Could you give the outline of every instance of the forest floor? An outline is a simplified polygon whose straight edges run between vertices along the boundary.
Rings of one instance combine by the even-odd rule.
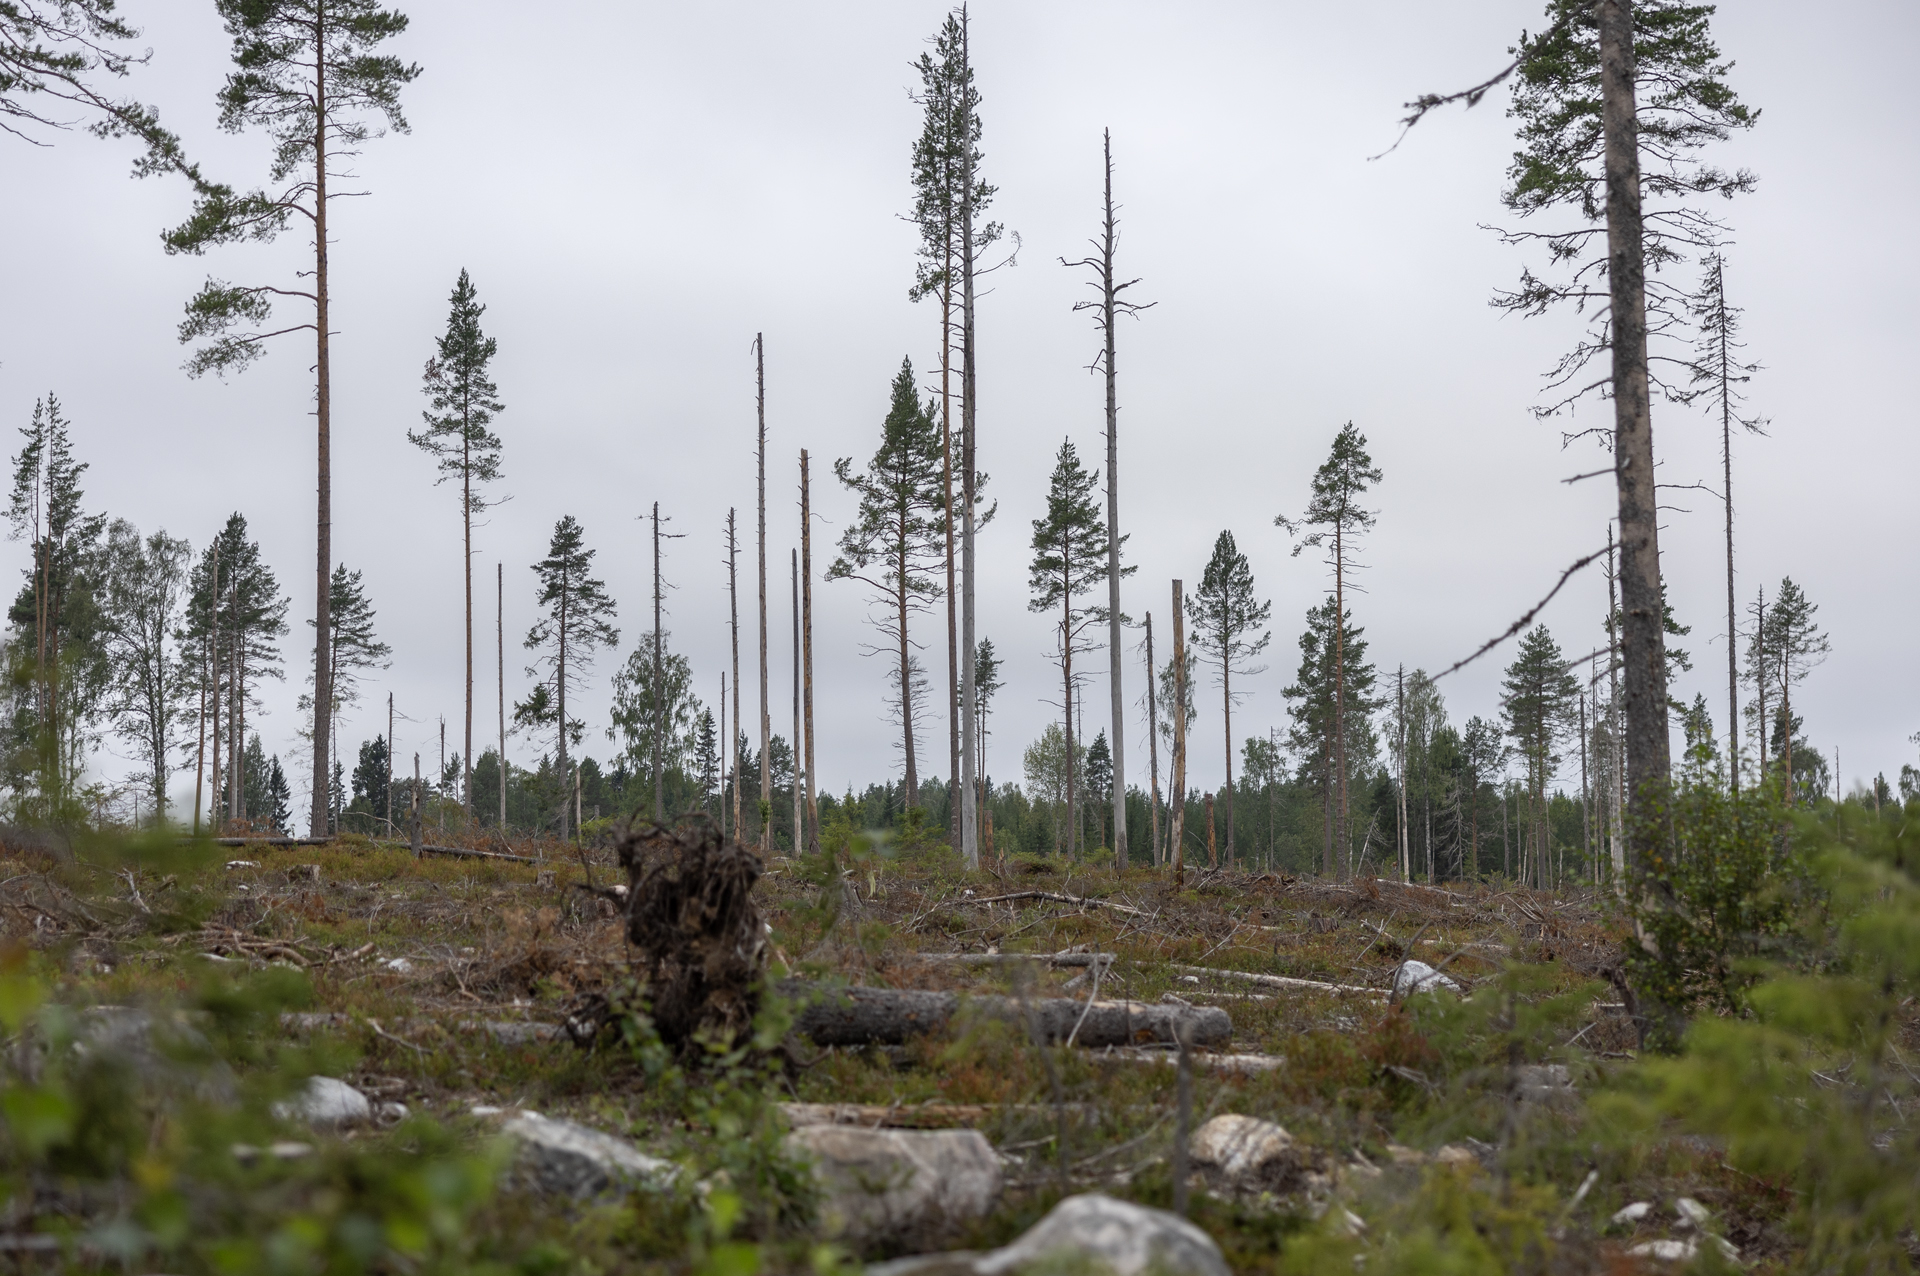
[[[1280,1123],[1293,1137],[1295,1175],[1251,1189],[1195,1177],[1188,1215],[1218,1242],[1234,1271],[1343,1271],[1381,1245],[1479,1253],[1460,1270],[1584,1272],[1658,1268],[1630,1248],[1688,1232],[1677,1198],[1698,1200],[1750,1270],[1788,1261],[1787,1192],[1734,1171],[1710,1142],[1660,1130],[1623,1137],[1606,1120],[1604,1095],[1631,1082],[1636,1036],[1607,972],[1618,963],[1618,924],[1599,896],[1483,885],[1409,886],[1371,878],[1346,884],[1191,867],[1177,889],[1166,869],[1112,871],[1038,862],[968,874],[941,851],[859,859],[837,886],[817,864],[775,857],[754,892],[771,930],[772,969],[830,983],[1088,999],[1090,969],[1039,961],[926,961],[926,954],[1111,953],[1097,996],[1222,1007],[1232,1019],[1232,1042],[1193,1055],[1191,1126],[1230,1112]],[[349,839],[323,846],[221,848],[167,871],[61,868],[0,849],[4,930],[58,961],[65,1001],[130,1005],[187,992],[200,973],[279,963],[305,971],[313,1000],[284,1031],[323,1045],[338,1074],[367,1093],[487,1137],[473,1108],[530,1109],[631,1138],[649,1151],[742,1176],[765,1164],[724,1145],[769,1143],[809,1105],[851,1105],[813,1118],[907,1127],[974,1126],[1008,1166],[1005,1194],[993,1215],[939,1239],[949,1247],[979,1249],[1008,1242],[1067,1193],[1097,1191],[1165,1208],[1172,1202],[1177,1070],[1168,1051],[1039,1045],[1013,1023],[961,1016],[949,1030],[895,1046],[788,1050],[778,1067],[716,1061],[717,1081],[605,1041],[586,1049],[556,1029],[587,998],[629,978],[631,953],[613,904],[589,891],[623,879],[610,849],[514,846],[540,862],[411,855],[405,847]],[[504,1200],[477,1223],[509,1254],[517,1231],[559,1242],[589,1270],[690,1270],[668,1227],[541,1212],[525,1200]],[[763,1211],[764,1264],[776,1270],[819,1266],[802,1212]],[[1464,991],[1389,996],[1396,971],[1411,958],[1442,968]],[[1567,1087],[1540,1086],[1537,1065],[1563,1065]],[[1633,1201],[1653,1204],[1637,1223],[1611,1220]],[[777,1173],[742,1194],[779,1194]],[[853,1258],[893,1257],[900,1243]]]

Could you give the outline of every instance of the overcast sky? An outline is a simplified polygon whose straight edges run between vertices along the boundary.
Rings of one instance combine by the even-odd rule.
[[[1124,270],[1155,308],[1121,329],[1121,499],[1134,564],[1124,604],[1165,634],[1169,578],[1197,579],[1221,528],[1232,529],[1273,609],[1273,644],[1233,723],[1236,741],[1283,724],[1302,617],[1329,583],[1272,522],[1299,510],[1337,428],[1353,420],[1384,472],[1356,615],[1381,670],[1445,667],[1503,628],[1607,533],[1612,484],[1558,481],[1607,462],[1528,413],[1576,320],[1503,318],[1485,303],[1522,265],[1491,231],[1513,135],[1502,96],[1430,119],[1387,158],[1403,100],[1489,75],[1538,3],[977,3],[972,25],[994,211],[1025,243],[979,305],[980,452],[1001,516],[981,537],[980,627],[1007,661],[993,722],[991,771],[1010,780],[1059,699],[1046,619],[1026,610],[1030,528],[1062,437],[1099,459],[1104,395],[1086,368],[1097,341],[1071,269],[1097,225],[1101,128],[1113,129]],[[937,367],[936,311],[910,303],[909,149],[920,125],[910,66],[946,12],[941,4],[584,4],[538,10],[489,0],[413,0],[398,52],[425,68],[404,96],[413,133],[370,141],[356,167],[368,196],[335,207],[334,552],[364,576],[396,658],[341,729],[348,767],[395,694],[400,755],[458,748],[461,708],[459,529],[455,497],[404,435],[420,423],[420,375],[460,268],[470,269],[497,340],[508,502],[475,535],[484,602],[477,737],[494,736],[493,579],[505,562],[508,696],[524,695],[536,560],[560,515],[579,517],[620,611],[623,650],[599,659],[587,700],[588,752],[605,758],[610,675],[650,620],[646,508],[672,515],[670,628],[711,705],[727,658],[723,525],[730,504],[753,525],[753,333],[767,341],[774,730],[791,733],[788,549],[797,541],[797,452],[814,455],[817,574],[852,507],[829,464],[872,452],[900,358]],[[1806,6],[1770,1],[1726,6],[1715,31],[1761,124],[1723,156],[1760,174],[1759,191],[1723,209],[1737,233],[1727,277],[1761,373],[1751,391],[1772,432],[1736,443],[1740,595],[1791,574],[1818,604],[1834,653],[1795,696],[1811,735],[1849,783],[1920,759],[1914,673],[1917,277],[1913,216],[1920,125],[1904,101],[1920,51],[1920,10],[1898,0]],[[293,336],[243,376],[189,381],[174,325],[205,276],[284,284],[311,250],[299,239],[168,259],[157,236],[189,207],[180,183],[127,179],[128,147],[72,133],[45,150],[0,137],[7,289],[0,307],[0,424],[20,425],[49,390],[66,403],[93,508],[203,544],[232,510],[242,511],[293,601],[285,685],[266,688],[265,745],[291,760],[313,598],[312,346]],[[219,133],[213,107],[229,52],[211,5],[128,0],[155,56],[131,81],[214,175],[243,187],[264,180],[266,140]],[[860,585],[815,584],[818,767],[832,791],[899,772]],[[1678,692],[1704,692],[1724,732],[1724,565],[1718,499],[1683,491],[1662,530],[1663,565],[1695,665]],[[1655,405],[1663,482],[1718,482],[1718,429],[1700,412]],[[1587,571],[1543,615],[1569,655],[1602,643],[1605,583]],[[1442,684],[1454,722],[1493,713],[1509,646]],[[1219,693],[1203,687],[1190,775],[1203,788],[1221,778]],[[925,735],[922,774],[945,773],[945,721]],[[923,628],[935,689],[944,684],[944,632]],[[1145,730],[1135,715],[1127,778],[1145,781]],[[751,595],[742,651],[753,723]],[[1085,719],[1089,736],[1106,718],[1103,677]],[[1128,699],[1143,688],[1138,653],[1127,652]]]

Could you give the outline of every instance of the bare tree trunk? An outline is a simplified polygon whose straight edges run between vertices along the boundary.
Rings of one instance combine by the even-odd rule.
[[[1609,713],[1613,747],[1614,778],[1611,827],[1610,867],[1616,887],[1622,882],[1625,868],[1624,832],[1626,783],[1624,734],[1620,720],[1621,700],[1618,675],[1620,670],[1619,635],[1611,618],[1618,616],[1618,605],[1615,595],[1617,580],[1614,556],[1613,530],[1610,524],[1608,554],[1609,612],[1610,616],[1609,675],[1610,700]]]
[[[963,154],[961,224],[962,278],[962,471],[961,743],[962,773],[960,850],[968,869],[980,867],[977,779],[974,762],[977,722],[975,659],[976,624],[975,601],[976,568],[975,521],[977,461],[977,355],[975,335],[974,150],[969,127],[960,147]],[[962,7],[962,65],[971,77],[968,16]],[[966,116],[971,121],[971,102],[963,103]]]
[[[732,775],[732,807],[733,835],[737,841],[743,832],[738,750],[738,739],[744,734],[741,729],[741,699],[739,665],[739,627],[737,603],[737,543],[735,510],[730,506],[727,522],[728,558],[729,616],[733,681],[732,732],[724,743]]]
[[[236,574],[230,581],[233,622],[232,630],[233,658],[232,676],[233,696],[231,725],[230,818],[239,819],[246,815],[244,800],[244,677],[245,631],[240,619],[238,596],[238,578]],[[325,715],[318,720],[322,730],[328,725],[330,719]]]
[[[1063,608],[1062,639],[1064,684],[1063,701],[1066,779],[1066,850],[1069,858],[1073,857],[1079,846],[1079,822],[1077,818],[1075,748],[1077,740],[1074,728],[1072,675],[1071,598],[1063,586]],[[1070,552],[1063,546],[1063,582],[1071,579]]]
[[[1725,516],[1726,570],[1727,585],[1729,714],[1727,728],[1731,790],[1737,794],[1740,779],[1737,630],[1733,531],[1734,511],[1731,482],[1731,417],[1730,388],[1727,384],[1729,349],[1729,339],[1726,329],[1724,292],[1720,292],[1721,312],[1719,330],[1720,352],[1723,461],[1723,491]]]
[[[1758,715],[1758,758],[1761,777],[1765,776],[1768,760],[1768,734],[1770,722],[1767,710],[1768,673],[1766,668],[1764,584],[1758,590],[1755,610],[1756,662],[1754,670]]]
[[[1185,662],[1183,582],[1177,579],[1172,582],[1173,658],[1175,698],[1173,731],[1172,796],[1170,837],[1176,887],[1182,883],[1184,868],[1184,813],[1186,789],[1186,726],[1187,716]]]
[[[1125,801],[1124,735],[1125,731],[1122,662],[1122,629],[1118,472],[1114,256],[1116,236],[1113,196],[1110,133],[1103,131],[1104,191],[1104,220],[1100,268],[1105,344],[1105,364],[1107,472],[1108,588],[1111,721],[1110,747],[1112,756],[1114,837],[1115,871],[1125,868],[1128,858]],[[1229,845],[1231,849],[1231,807],[1229,803]]]
[[[1648,371],[1644,257],[1631,0],[1598,0],[1609,266],[1611,349],[1620,534],[1628,773],[1629,837],[1637,862],[1649,865],[1662,839],[1656,824],[1670,770],[1662,599]]]
[[[224,693],[221,672],[221,647],[219,615],[221,597],[219,563],[219,542],[216,535],[212,550],[212,580],[209,593],[211,680],[210,695],[212,707],[212,768],[211,785],[214,810],[221,810],[224,806],[224,794],[221,784],[224,765],[222,725],[222,700]],[[216,832],[223,826],[226,817],[223,813],[213,821]]]
[[[556,774],[563,784],[568,774],[566,692],[566,660],[568,637],[568,605],[572,583],[563,576],[561,596],[560,622],[558,626],[557,667],[556,678],[559,728],[558,735]],[[560,840],[567,840],[567,804],[563,796],[560,806]]]
[[[662,624],[662,593],[660,547],[660,518],[657,501],[652,504],[653,601],[653,683],[654,719],[653,778],[654,822],[662,825],[665,820],[663,783],[664,779],[665,721],[668,708],[665,699]]]
[[[1579,709],[1579,725],[1581,736],[1582,818],[1583,853],[1588,857],[1590,864],[1595,858],[1592,843],[1592,818],[1588,768],[1588,747],[1586,690],[1580,692]]]
[[[497,656],[498,678],[499,740],[498,766],[499,770],[499,830],[502,838],[507,837],[507,807],[508,765],[506,755],[506,724],[504,686],[504,563],[497,563]]]
[[[813,679],[811,633],[810,498],[809,456],[806,449],[801,450],[801,506],[802,512],[801,555],[803,685],[807,833],[806,844],[811,854],[819,852],[814,742]]]
[[[770,817],[772,792],[769,753],[771,735],[768,645],[766,498],[765,455],[766,441],[763,334],[755,334],[758,448],[758,564],[760,675],[760,780],[762,812],[759,845],[762,856],[770,855],[772,848]]]
[[[1231,654],[1223,642],[1222,678],[1226,784],[1225,788],[1226,840],[1225,846],[1227,863],[1231,866],[1234,862],[1235,846],[1234,827],[1233,761],[1231,723],[1230,662]],[[1211,816],[1211,804],[1208,811]]]
[[[396,762],[394,734],[394,696],[389,692],[389,718],[387,726],[385,774],[383,778],[385,791],[385,834],[391,838],[395,832],[395,826],[392,820],[392,781]],[[502,755],[504,759],[504,725],[502,735],[503,742]],[[504,796],[504,774],[503,770],[503,794]]]
[[[1346,725],[1344,710],[1344,582],[1343,522],[1335,520],[1336,609],[1335,620],[1335,745],[1337,817],[1334,822],[1334,835],[1339,844],[1340,877],[1349,876],[1350,841],[1347,828],[1348,795],[1347,790]]]
[[[1206,832],[1209,869],[1218,869],[1219,863],[1215,840],[1215,825],[1214,821],[1215,795],[1210,792],[1205,796]]]
[[[206,682],[207,662],[203,643],[202,670],[200,694],[198,740],[196,755],[196,776],[193,831],[196,838],[200,835],[202,813],[202,784],[205,772],[207,721],[207,687]]]
[[[797,855],[804,844],[803,765],[800,742],[803,737],[802,704],[802,648],[799,556],[797,548],[791,551],[793,602],[793,673],[794,759],[792,789],[793,817],[792,851]]]
[[[1396,679],[1396,713],[1399,744],[1399,840],[1401,882],[1411,881],[1410,864],[1409,830],[1407,822],[1406,782],[1407,778],[1407,741],[1404,696],[1404,665],[1400,665]]]
[[[952,277],[952,235],[948,233],[941,294],[942,486],[944,509],[945,568],[948,662],[948,715],[950,754],[948,801],[949,838],[959,833],[961,769],[960,695],[961,691],[957,614],[952,431],[951,427]]]
[[[462,808],[470,817],[473,813],[472,776],[475,666],[473,632],[473,585],[471,535],[471,485],[469,427],[463,418],[462,453],[463,574],[465,590],[465,717],[462,758]]]
[[[1149,725],[1150,785],[1149,795],[1150,861],[1157,866],[1163,862],[1160,837],[1157,741],[1157,720],[1155,676],[1151,616],[1149,611],[1144,617],[1147,665],[1147,689]]]
[[[325,75],[326,29],[324,19],[315,23],[315,216],[316,396],[317,444],[317,547],[315,629],[314,746],[310,836],[327,836],[331,788],[328,721],[332,706],[330,582],[331,570],[331,516],[330,433],[331,417],[327,162],[326,147],[330,105]]]
[[[1783,789],[1787,806],[1792,807],[1795,801],[1795,795],[1792,771],[1792,728],[1790,702],[1790,660],[1783,646],[1780,668],[1783,695],[1781,712],[1783,744]]]

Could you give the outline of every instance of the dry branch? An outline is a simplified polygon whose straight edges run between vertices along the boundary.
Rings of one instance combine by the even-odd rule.
[[[862,987],[833,988],[790,981],[781,985],[781,992],[804,1003],[796,1016],[795,1029],[819,1045],[902,1044],[911,1037],[945,1029],[964,1004],[973,1013],[1031,1025],[1038,1038],[1050,1042],[1066,1042],[1083,1016],[1075,1042],[1089,1048],[1175,1042],[1175,1027],[1182,1027],[1191,1044],[1208,1047],[1230,1039],[1233,1026],[1226,1012],[1217,1008],[1121,1001],[1087,1003],[1065,998],[1023,999],[995,995],[963,999],[956,993]]]
[[[1359,995],[1381,998],[1388,996],[1387,991],[1364,986],[1340,984],[1252,972],[1181,965],[1172,965],[1171,969],[1188,974],[1236,979],[1260,984],[1264,986]]]

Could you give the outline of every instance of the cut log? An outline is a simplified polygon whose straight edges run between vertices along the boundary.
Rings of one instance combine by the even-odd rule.
[[[1226,1012],[1218,1008],[1120,1001],[1085,1002],[1078,999],[981,996],[963,1002],[969,1012],[1009,1020],[1036,1033],[1044,1042],[1064,1042],[1071,1036],[1078,1045],[1095,1047],[1177,1042],[1176,1031],[1183,1031],[1189,1045],[1205,1047],[1225,1043],[1232,1035],[1232,1023]],[[833,988],[788,981],[780,991],[802,1003],[794,1027],[818,1045],[902,1044],[911,1037],[944,1029],[961,1009],[963,1000],[955,993],[861,987]]]
[[[1097,963],[1103,966],[1110,965],[1116,958],[1114,953],[1063,952],[1049,953],[919,953],[913,955],[913,960],[931,963],[941,963],[968,966],[993,966],[1026,963],[1042,963],[1065,968],[1085,968]]]

